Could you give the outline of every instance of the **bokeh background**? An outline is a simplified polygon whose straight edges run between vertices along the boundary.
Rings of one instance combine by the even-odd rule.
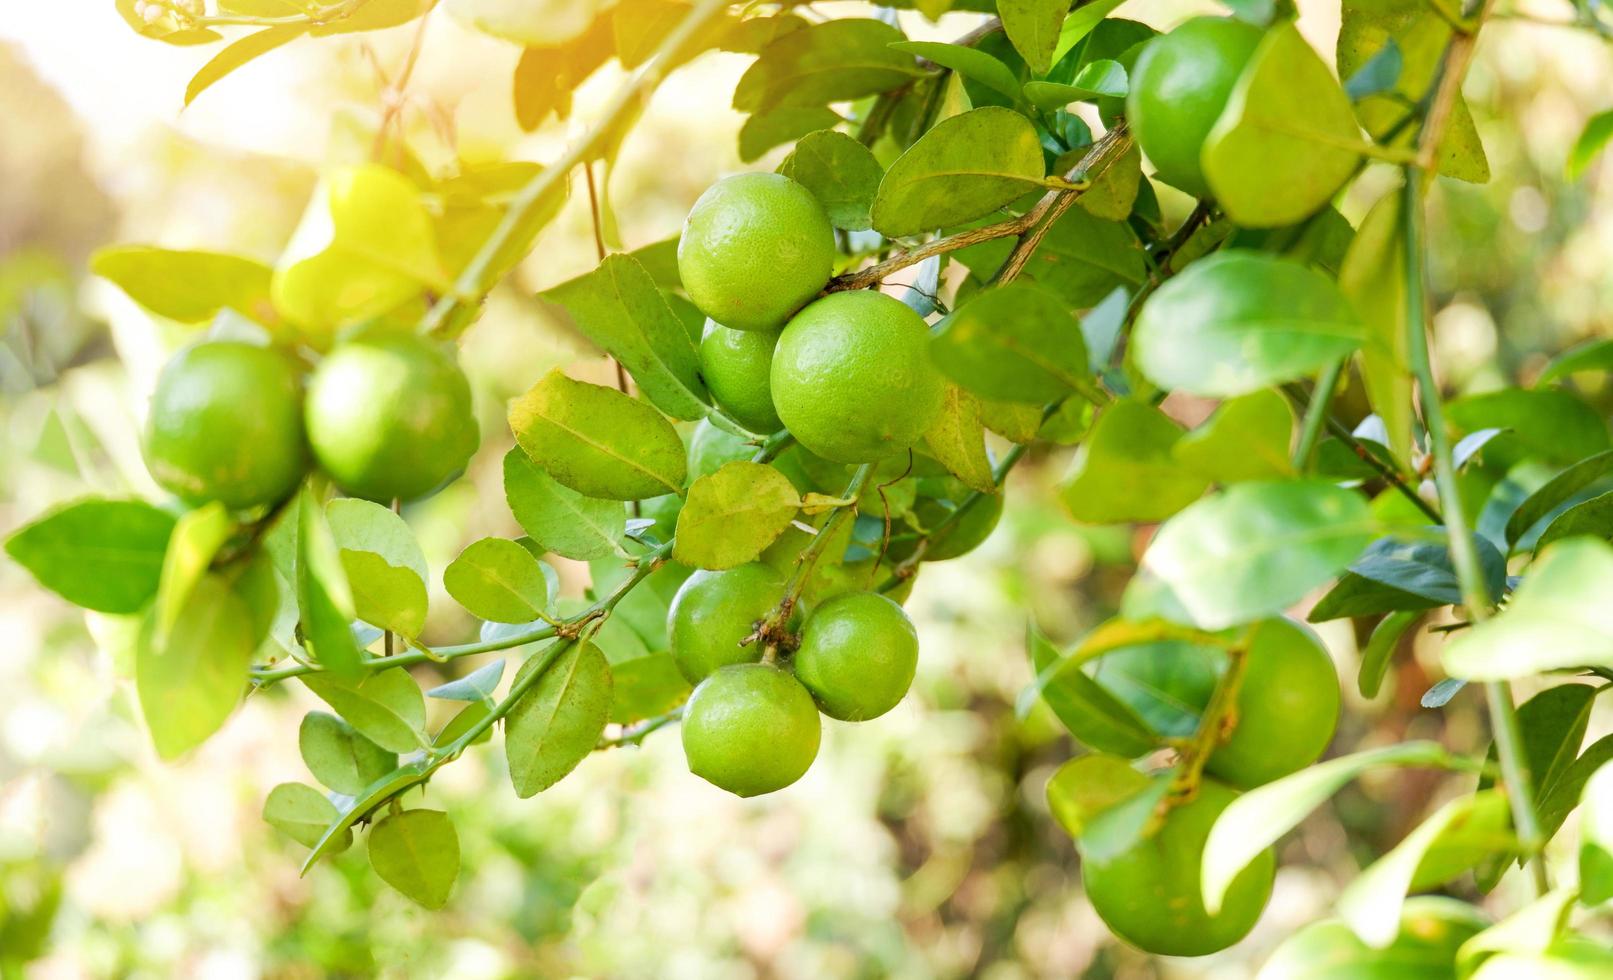
[[[293,685],[250,700],[221,734],[180,765],[159,764],[141,728],[116,623],[83,616],[0,559],[0,976],[48,977],[592,976],[611,977],[1243,977],[1295,927],[1324,914],[1341,882],[1458,787],[1411,772],[1353,787],[1285,843],[1275,899],[1255,934],[1231,951],[1200,961],[1150,960],[1112,941],[1082,897],[1072,845],[1046,812],[1044,781],[1072,749],[1045,711],[1018,718],[1013,703],[1031,676],[1022,641],[1028,619],[1064,643],[1108,615],[1141,545],[1128,530],[1077,528],[1058,512],[1048,491],[1068,462],[1058,450],[1017,470],[1007,517],[987,545],[965,559],[924,569],[910,603],[924,650],[914,693],[889,716],[857,726],[830,723],[820,760],[802,782],[774,796],[741,802],[686,773],[675,729],[652,735],[642,749],[597,754],[559,786],[527,802],[513,797],[496,748],[477,750],[434,780],[427,795],[459,824],[466,867],[448,910],[430,914],[382,886],[357,848],[299,879],[303,849],[260,822],[260,803],[275,782],[306,778],[296,748],[296,721],[313,699]],[[0,39],[0,534],[74,495],[152,492],[135,439],[153,371],[187,333],[150,317],[84,267],[95,246],[124,241],[237,252],[271,262],[293,228],[319,166],[365,154],[382,99],[379,71],[396,75],[414,28],[294,44],[253,63],[182,109],[184,84],[212,51],[170,47],[132,34],[106,0],[8,4]],[[1478,391],[1537,373],[1547,356],[1586,337],[1613,335],[1613,175],[1603,166],[1568,184],[1562,164],[1586,117],[1613,104],[1613,53],[1593,36],[1533,22],[1568,19],[1566,2],[1504,3],[1515,15],[1487,29],[1467,87],[1495,176],[1487,187],[1441,184],[1432,197],[1439,367],[1455,390]],[[465,342],[486,438],[467,479],[407,511],[437,572],[472,538],[515,530],[499,492],[504,402],[554,364],[603,371],[604,363],[527,297],[595,263],[581,182],[565,210]],[[712,52],[679,72],[657,93],[611,176],[609,198],[627,248],[668,237],[706,183],[741,168],[727,96],[748,58]],[[402,117],[423,160],[553,159],[576,122],[520,133],[508,91],[517,48],[464,30],[439,11],[429,21]],[[1374,703],[1353,696],[1357,637],[1337,623],[1323,634],[1346,682],[1339,746],[1423,736],[1482,751],[1479,703],[1469,692],[1441,713],[1417,707],[1433,656],[1406,659]],[[1131,0],[1117,13],[1166,27],[1211,6]],[[437,582],[430,642],[456,642],[472,630]],[[1326,54],[1337,31],[1337,8],[1305,1],[1301,29]],[[954,38],[979,20],[957,14],[933,26],[909,11],[901,16],[915,38]],[[586,122],[621,77],[609,67],[581,89],[574,118]],[[561,568],[570,590],[587,582],[583,566]],[[837,16],[863,4],[818,3]],[[1344,202],[1355,220],[1371,199]]]

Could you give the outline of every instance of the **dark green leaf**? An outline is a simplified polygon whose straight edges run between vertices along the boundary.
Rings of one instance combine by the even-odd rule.
[[[1581,344],[1553,358],[1535,382],[1538,387],[1577,373],[1588,372],[1606,373],[1613,370],[1613,339],[1604,339]]]
[[[1042,405],[1068,394],[1078,386],[1090,383],[1087,356],[1079,324],[1056,296],[1033,285],[1018,282],[979,292],[939,323],[930,347],[936,365],[954,381],[983,398]]]
[[[1419,610],[1461,604],[1463,597],[1447,544],[1439,541],[1408,541],[1385,537],[1373,543],[1355,562],[1330,592],[1319,601],[1308,617],[1311,622],[1405,610]],[[1498,599],[1506,589],[1506,559],[1484,538],[1474,534],[1474,542],[1491,596]],[[1426,528],[1422,533],[1443,534],[1442,529]]]
[[[1495,438],[1486,449],[1485,461],[1504,466],[1526,454],[1566,465],[1610,449],[1607,422],[1583,401],[1566,391],[1509,388],[1454,400],[1447,405],[1450,423],[1468,434],[1487,427],[1510,430]]]
[[[1421,617],[1418,612],[1393,612],[1377,624],[1362,652],[1358,675],[1358,689],[1363,697],[1370,699],[1376,697],[1385,676],[1391,664],[1392,657],[1406,631]]]
[[[739,135],[739,157],[745,163],[753,162],[775,147],[804,137],[814,132],[830,129],[844,120],[837,112],[822,106],[791,106],[787,105],[749,116],[741,128]]]
[[[1529,496],[1510,516],[1506,525],[1506,540],[1515,546],[1528,530],[1570,501],[1581,491],[1601,480],[1613,471],[1613,449],[1580,460],[1565,469]]]
[[[1578,504],[1564,511],[1551,521],[1535,542],[1535,549],[1540,552],[1553,543],[1565,538],[1581,535],[1613,540],[1613,492],[1608,492]]]
[[[889,45],[896,50],[922,58],[987,86],[1010,100],[1017,99],[1019,92],[1019,80],[1003,62],[982,50],[961,45],[926,41],[901,41]]]
[[[1116,61],[1100,60],[1086,64],[1069,84],[1037,81],[1027,82],[1024,87],[1025,96],[1034,105],[1047,112],[1078,101],[1095,101],[1101,98],[1120,98],[1127,94],[1129,84],[1126,69]]]

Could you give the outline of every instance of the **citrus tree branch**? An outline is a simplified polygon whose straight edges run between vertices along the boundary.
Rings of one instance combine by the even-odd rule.
[[[721,0],[699,0],[657,47],[652,57],[619,89],[603,109],[598,122],[581,138],[572,144],[561,157],[525,184],[514,196],[502,220],[457,278],[451,290],[437,299],[420,325],[423,333],[450,334],[451,315],[466,304],[479,302],[492,284],[485,282],[495,261],[543,201],[567,180],[572,169],[594,155],[609,139],[621,118],[666,76],[681,46],[728,5]]]

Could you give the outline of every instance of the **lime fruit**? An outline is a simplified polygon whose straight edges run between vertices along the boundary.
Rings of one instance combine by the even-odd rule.
[[[274,349],[240,342],[218,341],[195,344],[177,353],[160,372],[150,404],[142,448],[149,471],[160,485],[193,505],[216,500],[234,510],[282,501],[294,490],[309,465],[302,415],[302,389],[298,371],[289,357]]]
[[[708,320],[699,350],[702,374],[711,393],[718,405],[751,431],[767,434],[783,427],[773,405],[770,384],[770,371],[778,334],[772,331],[744,331],[731,329]]]
[[[922,318],[903,303],[885,294],[865,290],[835,293],[811,304],[794,317],[784,329],[774,354],[770,383],[776,410],[790,432],[808,451],[837,463],[868,463],[906,450],[921,438],[941,411],[945,386],[929,355],[929,332]]]
[[[807,188],[780,174],[748,173],[720,179],[702,194],[685,220],[677,251],[680,278],[689,297],[703,313],[724,326],[739,330],[774,330],[823,288],[832,272],[835,249],[833,230],[822,206]]]
[[[309,439],[319,463],[345,493],[384,503],[421,497],[464,468],[477,446],[479,437],[469,384],[452,355],[439,344],[410,334],[396,334],[359,339],[339,345],[319,365],[310,384],[306,412]]]
[[[1142,950],[1159,955],[1200,956],[1222,950],[1244,937],[1254,926],[1270,897],[1276,861],[1268,848],[1233,880],[1217,915],[1206,912],[1201,897],[1201,857],[1209,832],[1218,816],[1238,794],[1213,780],[1203,780],[1193,801],[1171,809],[1158,832],[1108,860],[1083,860],[1084,889],[1096,912],[1116,935]]]
[[[808,770],[818,751],[822,726],[811,696],[792,675],[771,665],[755,663],[723,666],[698,685],[687,703],[682,724],[682,743],[690,771],[723,789],[745,798],[772,792],[790,785]]]
[[[1251,635],[1244,675],[1238,691],[1235,726],[1229,739],[1215,750],[1206,764],[1207,771],[1236,786],[1249,789],[1289,774],[1315,761],[1325,751],[1334,733],[1340,708],[1340,687],[1335,667],[1319,640],[1306,627],[1279,617],[1261,622]]]
[[[1126,114],[1142,149],[1155,166],[1161,179],[1195,196],[1204,197],[1210,193],[1201,168],[1201,151],[1206,138],[1226,105],[1234,85],[1264,34],[1259,28],[1231,18],[1198,17],[1145,44],[1132,71]]]
[[[807,620],[793,661],[796,677],[811,693],[823,713],[838,720],[859,721],[880,717],[898,704],[912,685],[918,657],[917,632],[899,604],[876,592],[854,592],[834,597],[820,605]]]
[[[756,622],[771,613],[782,596],[785,584],[783,576],[768,564],[752,563],[721,571],[700,570],[689,576],[677,590],[667,612],[668,644],[682,674],[692,683],[698,683],[724,665],[760,660],[763,649],[757,644],[740,645],[753,632]]]

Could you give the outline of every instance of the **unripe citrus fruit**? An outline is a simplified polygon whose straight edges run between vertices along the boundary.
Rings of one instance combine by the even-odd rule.
[[[1254,927],[1270,896],[1276,859],[1268,848],[1233,880],[1217,915],[1206,912],[1201,897],[1201,856],[1211,828],[1218,816],[1238,794],[1213,780],[1203,780],[1193,801],[1171,810],[1158,832],[1105,861],[1084,860],[1082,867],[1085,891],[1095,910],[1114,933],[1137,948],[1159,955],[1198,956],[1220,951],[1241,939]]]
[[[701,372],[716,403],[752,432],[771,433],[783,427],[771,401],[770,371],[778,334],[772,331],[741,331],[728,328],[708,320],[700,347]]]
[[[1340,706],[1340,690],[1336,669],[1321,643],[1307,628],[1280,617],[1259,623],[1251,637],[1244,674],[1236,701],[1236,724],[1229,739],[1215,750],[1206,764],[1207,771],[1238,787],[1251,788],[1289,774],[1315,761],[1326,749],[1334,733]]]
[[[298,372],[289,357],[271,348],[231,341],[199,343],[177,353],[161,370],[151,401],[144,437],[144,456],[152,476],[162,486],[193,505],[215,500],[234,510],[283,501],[294,490],[309,465],[302,416],[302,390]]]
[[[1140,145],[1165,181],[1199,198],[1210,193],[1202,171],[1201,152],[1205,140],[1224,108],[1238,78],[1264,34],[1259,28],[1232,18],[1198,17],[1147,43],[1137,59],[1128,94],[1127,116]]]
[[[679,587],[667,612],[667,626],[671,651],[680,671],[692,683],[698,683],[723,665],[760,660],[763,651],[757,643],[741,646],[741,641],[753,632],[755,623],[771,613],[783,595],[785,580],[773,567],[757,562],[722,571],[699,570],[693,574]]]
[[[688,447],[688,474],[691,481],[710,474],[730,462],[749,460],[756,454],[757,447],[742,437],[717,426],[707,419],[702,419],[694,428]]]
[[[730,664],[714,672],[696,688],[687,703],[682,724],[682,743],[690,771],[723,789],[745,798],[769,793],[791,785],[808,770],[818,751],[822,727],[812,697],[792,675],[769,664]]]
[[[897,705],[912,684],[918,657],[917,634],[911,622],[898,604],[876,592],[853,592],[830,599],[815,610],[807,620],[794,659],[795,676],[810,691],[823,713],[838,720],[859,721],[878,717]]]
[[[415,335],[399,334],[358,339],[338,346],[319,364],[310,386],[306,412],[309,439],[320,465],[347,494],[382,502],[419,498],[465,467],[479,440],[469,384],[452,355],[440,345]]]
[[[777,412],[790,432],[809,451],[837,463],[867,463],[908,449],[925,433],[943,408],[944,382],[929,356],[929,332],[922,318],[902,302],[881,293],[863,290],[834,293],[807,306],[788,323],[775,350],[771,376],[772,395]]]
[[[678,245],[679,276],[689,297],[703,313],[724,326],[740,330],[768,330],[776,328],[821,290],[831,276],[835,251],[833,231],[823,207],[805,187],[780,174],[748,173],[720,179],[702,194],[687,217]]]

